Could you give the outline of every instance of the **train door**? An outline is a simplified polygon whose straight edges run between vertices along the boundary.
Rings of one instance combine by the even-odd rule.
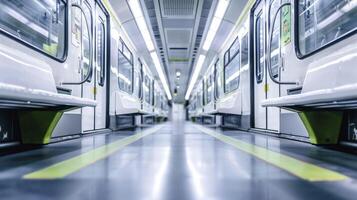
[[[261,101],[266,99],[280,96],[280,86],[273,81],[269,76],[273,76],[275,79],[279,79],[279,59],[280,55],[279,42],[279,27],[272,33],[276,34],[272,38],[272,52],[270,58],[271,67],[268,72],[266,53],[268,36],[266,19],[269,17],[268,14],[267,9],[265,9],[265,1],[260,1],[253,11],[254,19],[254,32],[253,30],[254,38],[254,87],[254,114],[255,128],[272,130],[273,131],[279,131],[280,121],[280,108],[265,108],[261,106]],[[275,1],[277,2],[281,0],[272,1],[272,5],[275,5]]]
[[[96,17],[95,22],[96,20],[95,35],[95,54],[94,59],[95,57],[94,78],[95,85],[94,92],[94,97],[97,102],[97,106],[95,107],[94,114],[94,129],[102,129],[106,128],[106,117],[107,117],[106,113],[107,86],[106,75],[108,67],[107,66],[107,45],[108,47],[107,40],[108,42],[107,35],[107,17],[101,6],[96,3]]]
[[[253,61],[254,70],[253,68],[254,74],[254,120],[255,128],[266,129],[267,127],[267,109],[261,106],[260,103],[262,100],[266,99],[266,91],[267,89],[265,71],[265,37],[266,35],[264,19],[265,19],[264,10],[264,1],[260,1],[260,2],[255,8],[253,12],[253,22],[254,24],[253,29],[253,33],[254,43],[253,41],[254,49],[254,63]]]
[[[86,1],[82,1],[82,8],[87,20],[91,21],[88,23],[90,27],[84,26],[91,31],[82,31],[82,56],[83,66],[82,71],[83,79],[86,81],[82,85],[82,98],[95,99],[95,84],[93,78],[93,64],[89,64],[93,62],[93,29],[94,29],[92,5]],[[94,130],[94,125],[95,107],[83,107],[82,110],[82,131],[87,131]],[[88,77],[84,77],[84,76],[88,75]]]
[[[269,45],[267,45],[267,51],[270,51],[270,58],[267,58],[270,63],[266,66],[267,70],[266,76],[267,81],[266,96],[268,99],[278,97],[280,96],[280,85],[274,82],[273,79],[280,80],[280,53],[281,55],[280,46],[280,20],[276,20],[274,27],[273,25],[273,30],[266,34],[267,38],[266,40]],[[280,108],[274,107],[267,107],[267,129],[277,131],[279,131],[280,123]],[[271,0],[267,8],[270,12],[266,12],[269,20],[267,30],[270,30],[270,28],[273,24],[273,16],[280,4],[281,0]],[[277,18],[280,19],[280,16]]]

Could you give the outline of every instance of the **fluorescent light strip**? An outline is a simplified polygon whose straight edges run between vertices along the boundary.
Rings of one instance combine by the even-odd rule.
[[[154,44],[151,38],[151,34],[150,33],[143,14],[139,0],[128,0],[128,3],[131,10],[133,14],[138,27],[143,37],[148,50],[154,63],[155,67],[160,79],[166,93],[168,99],[171,100],[172,98],[170,90],[167,81],[157,54],[155,50]]]
[[[128,0],[128,3],[131,10],[133,14],[138,27],[144,39],[144,41],[149,51],[151,51],[155,50],[153,42],[151,38],[151,34],[150,33],[144,17],[140,4],[138,0]]]
[[[166,80],[166,78],[160,63],[157,53],[154,51],[150,53],[152,59],[154,63],[155,67],[160,79],[163,86],[168,99],[171,100],[172,98],[170,90],[168,84]]]
[[[211,45],[223,18],[229,4],[229,0],[219,0],[214,16],[207,34],[204,44],[202,48],[206,51],[208,51]]]
[[[186,93],[185,98],[187,100],[189,100],[190,95],[195,84],[202,68],[204,61],[206,57],[206,56],[202,54],[200,55],[195,68],[188,88]]]
[[[208,31],[206,35],[206,37],[202,47],[204,51],[208,51],[214,39],[219,27],[228,7],[230,0],[219,0],[217,7]],[[205,55],[201,54],[198,60],[188,88],[185,97],[186,100],[189,100],[190,95],[199,75],[205,59]]]

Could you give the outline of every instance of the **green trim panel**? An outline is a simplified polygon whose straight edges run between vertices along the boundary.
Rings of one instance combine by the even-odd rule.
[[[62,116],[64,112],[60,111],[19,111],[18,114],[19,118],[19,122],[21,133],[21,140],[23,144],[45,144],[49,143],[54,129]]]
[[[338,142],[342,124],[343,115],[343,111],[305,111],[303,112],[299,112],[299,116],[308,132],[310,140],[312,144],[337,144]]]

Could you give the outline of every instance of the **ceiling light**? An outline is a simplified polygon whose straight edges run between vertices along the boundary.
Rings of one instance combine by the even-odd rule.
[[[194,69],[193,75],[192,75],[190,83],[186,93],[185,98],[187,100],[189,100],[190,95],[195,84],[202,68],[204,61],[206,56],[202,54],[201,54],[198,59],[197,64],[196,62],[196,67]]]
[[[149,51],[149,52],[155,50],[155,48],[153,42],[151,38],[151,34],[150,33],[144,17],[139,1],[140,0],[128,0],[128,3],[132,13],[133,13],[135,20],[143,38],[144,38],[144,41]]]
[[[229,4],[229,0],[219,0],[214,16],[208,31],[207,34],[205,41],[202,48],[206,51],[208,51],[211,45],[223,18]]]
[[[158,74],[164,89],[167,96],[168,100],[171,100],[172,98],[170,90],[163,70],[160,63],[157,53],[154,51],[150,53],[152,59],[154,63],[154,65]]]
[[[178,69],[176,72],[176,76],[178,79],[181,75],[181,73]]]
[[[127,0],[128,3],[132,13],[133,13],[135,20],[143,38],[147,48],[150,53],[152,59],[160,79],[163,86],[168,99],[169,100],[173,99],[172,98],[171,94],[166,77],[161,66],[157,53],[156,53],[154,44],[143,14],[139,0]]]

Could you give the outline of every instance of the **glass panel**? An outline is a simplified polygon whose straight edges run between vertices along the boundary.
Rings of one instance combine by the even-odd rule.
[[[97,42],[96,47],[96,68],[98,84],[102,86],[104,85],[105,73],[105,27],[103,23],[102,22],[98,24],[97,29],[97,33],[96,38]]]
[[[148,102],[146,103],[151,104],[150,99],[151,99],[150,96],[150,82],[151,82],[149,77],[146,75],[145,74],[143,89],[144,94],[144,98],[145,102]]]
[[[161,103],[160,99],[160,97],[161,99],[160,94],[157,93],[155,96],[155,105],[158,109],[159,108]]]
[[[215,94],[216,98],[219,98],[221,94],[221,77],[220,73],[221,75],[219,68],[218,69],[219,60],[217,60],[214,67],[215,69],[215,75],[214,86]]]
[[[231,46],[229,51],[230,53],[229,52],[230,57],[229,60],[231,60],[235,57],[238,52],[239,54],[239,48],[240,50],[239,44],[240,46],[239,38],[237,37]]]
[[[201,91],[197,93],[197,104],[198,108],[202,107],[202,92]]]
[[[206,96],[206,102],[207,104],[211,102],[213,100],[214,92],[214,86],[213,82],[214,74],[212,73],[208,78],[206,84],[206,90],[204,91],[207,91]]]
[[[272,2],[271,7],[270,14],[271,12],[270,19],[270,25],[273,26],[273,32],[271,44],[271,53],[270,57],[271,61],[271,68],[273,77],[277,78],[279,73],[279,69],[280,45],[280,19],[280,11],[278,14],[275,22],[273,22],[273,18],[277,10],[277,9],[280,5],[280,0],[276,0]]]
[[[140,89],[141,85],[140,80],[140,72],[136,71],[134,71],[134,83],[135,81],[134,88],[134,96],[139,98],[140,96]]]
[[[229,51],[228,49],[224,55],[224,65],[228,64],[229,60]]]
[[[125,56],[119,51],[118,52],[119,56],[118,57],[118,71],[119,71],[118,75],[119,89],[123,91],[131,94],[133,90],[132,89],[133,68],[133,66]]]
[[[352,0],[299,0],[298,7],[298,16],[299,50],[302,55],[307,55],[332,42],[338,39],[356,29],[357,23],[357,2]]]
[[[217,80],[216,79],[217,83],[217,92],[218,98],[222,96],[224,93],[222,84],[223,74],[220,70],[217,69],[217,78],[216,76]]]
[[[256,21],[256,62],[256,77],[257,83],[261,83],[263,81],[264,65],[264,28],[262,20],[262,15],[260,14]]]
[[[53,56],[60,59],[64,58],[65,46],[65,14],[66,7],[65,3],[59,0],[0,0],[0,29],[16,38],[25,42],[49,55]]]
[[[125,44],[123,44],[123,53],[128,60],[129,58],[129,60],[132,64],[133,60],[132,56],[133,58],[132,54]]]
[[[154,98],[155,94],[154,96],[155,89],[154,91],[155,87],[155,81],[153,80],[151,80],[151,84],[149,85],[151,85],[150,90],[150,101],[152,106],[154,106]]]
[[[249,62],[249,47],[248,34],[246,34],[243,38],[241,42],[242,43],[241,46],[241,64],[242,68],[248,64]]]
[[[226,66],[224,71],[225,75],[225,86],[224,84],[225,89],[225,93],[228,93],[238,89],[239,85],[240,73],[240,59],[239,53],[238,53],[228,65]],[[237,51],[239,52],[239,50]]]
[[[91,52],[90,47],[91,49],[90,44],[91,44],[89,39],[90,37],[90,31],[88,31],[92,28],[87,26],[86,20],[85,22],[85,17],[89,20],[90,19],[90,8],[88,4],[84,2],[83,7],[85,15],[85,16],[82,13],[80,9],[76,8],[71,9],[76,11],[74,12],[76,12],[80,13],[81,17],[82,27],[82,33],[81,31],[82,37],[82,49],[83,63],[81,71],[82,75],[82,80],[84,80],[91,72],[90,65],[90,61],[91,57],[90,54]],[[89,21],[88,20],[89,26],[91,26],[91,21]],[[91,78],[90,78],[86,81],[90,82],[91,80]]]

